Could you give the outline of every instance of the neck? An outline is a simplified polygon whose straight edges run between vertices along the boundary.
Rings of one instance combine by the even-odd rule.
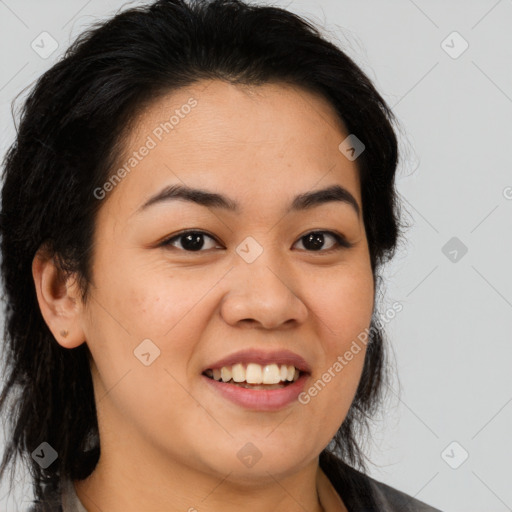
[[[104,402],[98,412],[98,421],[101,446],[100,458],[94,470],[87,479],[74,482],[76,494],[88,512],[129,512],[133,511],[202,512],[256,512],[281,509],[290,512],[323,512],[346,509],[330,507],[329,502],[337,495],[327,478],[320,469],[318,457],[309,460],[304,458],[285,464],[283,459],[287,454],[261,458],[253,467],[246,468],[235,455],[222,457],[218,464],[212,464],[212,456],[203,458],[202,452],[182,454],[183,449],[160,445],[146,436],[141,435],[136,426],[128,423],[115,409]]]
[[[148,478],[148,474],[137,473],[130,478],[127,471],[116,472],[112,470],[112,466],[99,462],[94,472],[85,480],[75,482],[75,489],[78,497],[88,512],[119,511],[127,512],[145,510],[150,511],[165,510],[169,512],[198,512],[231,512],[243,510],[247,512],[259,512],[263,510],[285,510],[291,512],[302,512],[306,510],[313,512],[326,512],[320,501],[317,485],[320,468],[314,464],[299,473],[282,478],[273,476],[270,481],[258,484],[254,483],[245,485],[231,479],[232,475],[226,475],[222,478],[208,478],[204,475],[196,474],[182,468],[181,478],[168,479],[166,485],[162,485],[161,479]]]
[[[258,465],[245,472],[227,471],[224,475],[194,467],[194,460],[175,460],[171,456],[163,457],[161,449],[153,449],[148,445],[135,449],[138,443],[134,443],[125,432],[117,440],[111,439],[106,444],[102,438],[100,459],[94,471],[87,479],[75,482],[75,489],[78,497],[88,512],[145,511],[192,512],[198,511],[205,512],[259,512],[263,510],[285,510],[289,512],[325,512],[320,503],[317,486],[321,471],[316,458],[294,472],[278,473]]]

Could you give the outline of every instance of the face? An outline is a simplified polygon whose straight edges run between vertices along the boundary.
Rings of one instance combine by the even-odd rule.
[[[360,184],[356,165],[337,148],[348,135],[329,103],[319,96],[288,85],[274,84],[248,88],[215,81],[203,81],[162,98],[144,110],[126,143],[126,150],[115,171],[118,177],[96,194],[102,202],[95,230],[92,295],[80,313],[80,325],[94,360],[92,368],[103,452],[127,442],[140,454],[152,453],[165,460],[203,472],[241,479],[291,472],[313,460],[329,442],[345,418],[360,379],[365,354],[364,347],[340,368],[336,364],[370,323],[373,306],[373,279],[362,215]],[[245,367],[250,363],[287,363],[310,371],[282,389],[256,390],[213,381],[203,374],[207,369],[220,371],[221,362],[240,351],[254,351],[233,357]],[[200,190],[223,197],[196,196],[154,198],[171,185]],[[301,196],[332,187],[346,190],[345,194],[325,194],[300,201]],[[253,364],[250,372],[262,372],[273,378],[272,368]],[[247,456],[261,457],[253,466]],[[316,393],[307,391],[320,380]]]

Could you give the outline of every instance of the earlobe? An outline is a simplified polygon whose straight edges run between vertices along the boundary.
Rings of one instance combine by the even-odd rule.
[[[82,309],[78,286],[74,275],[66,276],[53,257],[48,255],[43,248],[36,253],[32,263],[32,272],[39,306],[43,317],[50,330],[58,343],[65,348],[74,348],[82,344],[85,339],[84,332],[81,324],[82,314]]]

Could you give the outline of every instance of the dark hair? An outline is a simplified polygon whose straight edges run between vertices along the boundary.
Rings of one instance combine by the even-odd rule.
[[[35,497],[40,500],[47,485],[54,486],[62,475],[74,480],[86,478],[94,469],[100,453],[96,410],[89,364],[91,355],[86,343],[72,350],[62,348],[53,337],[40,312],[31,271],[32,261],[39,247],[44,247],[66,273],[77,273],[84,303],[87,299],[91,275],[92,243],[96,216],[101,204],[92,192],[105,183],[121,153],[124,139],[142,107],[164,95],[204,79],[217,79],[236,84],[288,83],[322,95],[335,109],[349,131],[362,141],[366,148],[356,161],[360,175],[364,222],[375,284],[379,280],[378,270],[394,253],[401,230],[394,180],[398,159],[397,139],[393,128],[394,116],[369,79],[345,53],[324,38],[310,22],[277,7],[248,5],[239,0],[159,0],[147,6],[129,9],[79,35],[60,61],[40,77],[23,105],[16,139],[5,157],[0,226],[2,259],[1,268],[5,291],[5,383],[0,400],[1,411],[12,394],[10,434],[0,469],[0,478],[13,458],[25,458],[33,481]],[[336,452],[347,462],[365,469],[364,455],[356,438],[381,403],[386,371],[383,330],[375,324],[375,307],[362,376],[348,415],[326,450]],[[58,458],[45,470],[29,455],[44,441],[57,450]]]

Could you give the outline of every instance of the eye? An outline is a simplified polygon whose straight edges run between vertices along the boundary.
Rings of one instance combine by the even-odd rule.
[[[349,248],[354,245],[350,243],[341,235],[330,231],[313,231],[301,237],[299,240],[308,251],[327,252],[342,248]],[[321,250],[325,244],[326,236],[334,240],[334,242],[325,250]]]
[[[211,249],[219,246],[215,238],[203,231],[193,230],[189,230],[177,234],[172,237],[165,240],[160,245],[164,247],[175,247],[190,252],[200,252],[204,249]],[[343,248],[349,248],[354,245],[349,243],[343,236],[337,233],[329,231],[312,231],[299,239],[303,246],[308,252],[328,252]],[[326,237],[334,241],[325,250]],[[207,242],[205,245],[205,239],[210,239],[210,248]]]
[[[162,242],[161,246],[176,246],[176,244],[181,244],[180,248],[186,251],[192,252],[193,251],[197,252],[202,250],[205,246],[205,237],[215,242],[217,241],[213,237],[202,231],[185,231],[174,236]],[[206,249],[214,248],[215,244],[211,247],[206,247]]]

